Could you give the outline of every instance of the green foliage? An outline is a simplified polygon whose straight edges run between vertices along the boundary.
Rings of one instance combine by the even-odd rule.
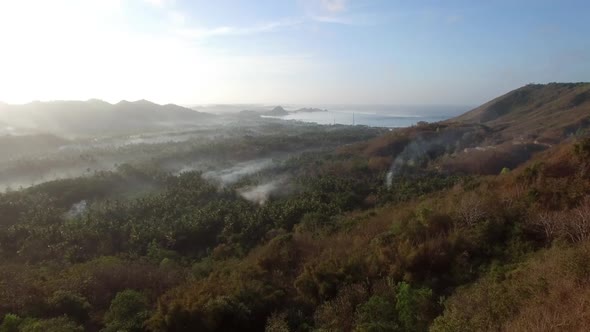
[[[356,313],[356,324],[355,331],[362,332],[386,332],[401,331],[399,324],[395,304],[383,296],[374,295],[367,301],[359,306]]]
[[[49,311],[55,315],[65,314],[76,321],[82,323],[86,321],[89,317],[89,311],[91,306],[87,299],[79,294],[61,290],[57,290],[48,300]]]
[[[146,144],[145,153],[155,155],[146,165],[119,164],[116,171],[90,174],[82,178],[54,181],[22,190],[0,194],[0,241],[0,313],[6,314],[0,332],[25,329],[75,331],[80,329],[112,331],[172,330],[219,331],[251,330],[288,331],[426,331],[430,324],[433,331],[509,330],[506,321],[515,317],[536,293],[550,293],[546,273],[533,272],[543,279],[512,283],[514,266],[529,258],[536,250],[553,245],[532,220],[548,209],[548,216],[587,216],[580,201],[590,193],[590,187],[579,168],[584,162],[586,147],[576,147],[575,159],[569,149],[562,166],[541,157],[525,169],[516,168],[505,176],[460,176],[438,171],[440,155],[461,151],[468,141],[481,141],[480,133],[459,125],[451,134],[459,137],[459,143],[432,144],[423,155],[409,160],[387,189],[383,182],[392,160],[412,142],[412,136],[394,134],[372,142],[346,145],[335,152],[298,153],[284,163],[222,186],[195,171],[172,175],[164,167],[181,159],[188,163],[207,158],[226,160],[223,168],[250,158],[266,157],[275,150],[290,151],[351,143],[374,136],[374,130],[303,131],[306,135],[285,135],[278,126],[273,137],[250,136],[185,146],[166,145],[164,153]],[[568,281],[563,287],[584,287],[590,277],[587,252],[573,250],[560,261],[555,286],[561,277]],[[261,205],[240,197],[240,189],[261,184],[288,173],[290,178]],[[410,129],[425,140],[447,134],[451,124],[424,125]],[[567,228],[569,235],[583,240],[559,245],[579,248],[587,236],[584,222]],[[87,199],[87,209],[79,214],[68,213],[72,205]]]
[[[290,332],[290,329],[287,320],[286,314],[276,314],[276,313],[269,317],[267,321],[265,328],[265,332]]]
[[[590,161],[590,137],[585,137],[575,144],[574,143],[574,148],[573,150],[576,157],[585,162]]]
[[[424,195],[451,187],[460,181],[461,177],[453,175],[449,176],[438,173],[426,173],[418,176],[414,175],[407,176],[403,175],[393,177],[392,182],[392,186],[388,188],[379,190],[381,203],[390,202],[404,202]]]
[[[205,312],[207,313],[205,321],[205,325],[207,326],[209,331],[227,331],[238,330],[243,326],[243,323],[248,321],[252,313],[247,305],[246,305],[234,297],[222,296],[210,300],[205,306]]]
[[[19,332],[19,326],[23,321],[23,319],[18,316],[14,314],[6,314],[3,319],[1,324],[0,325],[0,332]]]
[[[111,303],[109,309],[105,315],[104,319],[105,327],[104,332],[117,332],[121,331],[130,332],[134,332],[143,331],[144,322],[146,321],[149,316],[149,305],[147,297],[143,294],[134,290],[126,290],[117,294]]]
[[[432,316],[433,307],[432,298],[432,290],[427,288],[421,288],[415,289],[405,282],[400,282],[396,288],[396,299],[395,308],[399,317],[399,321],[403,331],[426,331]]]
[[[524,169],[524,171],[519,176],[520,179],[527,183],[531,183],[537,180],[537,179],[542,173],[543,167],[544,169],[544,164],[541,162],[534,162],[533,164]]]
[[[62,316],[62,317],[47,319],[38,320],[34,319],[28,319],[24,320],[20,327],[20,332],[82,332],[84,331],[83,327],[72,321],[66,316]]]

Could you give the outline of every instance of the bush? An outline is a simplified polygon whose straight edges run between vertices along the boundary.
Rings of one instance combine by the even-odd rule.
[[[128,332],[143,331],[144,322],[149,316],[149,308],[147,296],[135,290],[126,290],[117,294],[111,303],[110,307],[105,315],[104,320],[106,328],[102,332],[113,332],[124,331]]]
[[[43,320],[36,320],[30,319],[26,320],[21,324],[20,328],[20,332],[82,332],[84,331],[83,327],[75,323],[65,316],[61,317]]]
[[[281,314],[274,313],[276,314],[271,315],[267,321],[265,329],[265,332],[288,332],[290,331],[286,316],[287,315],[283,313]]]
[[[0,332],[19,332],[19,326],[22,322],[23,320],[18,316],[14,314],[6,314],[0,326]]]
[[[413,289],[409,284],[402,282],[397,285],[396,303],[395,308],[397,312],[401,326],[403,327],[403,331],[426,331],[432,317],[433,310],[431,301],[432,295],[432,289],[424,288]]]
[[[78,322],[83,323],[88,319],[91,306],[87,300],[82,296],[76,293],[72,293],[67,291],[56,291],[48,301],[48,304],[50,308],[50,313],[56,316],[64,314]]]
[[[401,331],[397,318],[396,309],[392,301],[382,296],[372,296],[368,301],[358,307],[356,315],[356,324],[355,331],[362,332],[378,332]]]
[[[360,284],[346,286],[340,289],[336,298],[330,301],[325,302],[316,309],[314,317],[316,324],[321,330],[330,331],[351,331],[354,325],[355,313],[357,306],[367,300],[368,294],[366,287]]]

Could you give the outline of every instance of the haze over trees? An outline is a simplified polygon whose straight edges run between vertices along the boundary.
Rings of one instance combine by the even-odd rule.
[[[125,116],[107,137],[70,136],[90,129],[71,121],[65,135],[35,133],[0,137],[0,147],[10,152],[0,159],[0,179],[5,186],[0,203],[0,331],[517,331],[584,330],[589,324],[590,198],[590,83],[526,85],[454,119],[396,129],[336,125],[323,126],[236,114],[223,116],[224,126],[215,123],[219,117],[141,101],[124,107],[95,101],[65,104],[49,111],[69,115],[69,105],[83,105],[99,119],[122,115],[143,117],[132,123],[157,124],[151,131],[137,135],[138,126],[126,126]],[[187,127],[172,132],[159,125],[177,119]]]

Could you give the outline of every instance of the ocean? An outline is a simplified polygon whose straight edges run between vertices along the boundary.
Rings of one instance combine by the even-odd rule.
[[[387,127],[391,128],[402,127],[408,127],[416,124],[421,121],[432,122],[442,121],[453,117],[463,113],[469,110],[471,106],[408,106],[372,105],[350,106],[332,106],[320,107],[322,109],[327,109],[327,112],[300,112],[294,113],[284,116],[264,116],[278,119],[298,121],[328,125],[332,124],[359,125],[363,125],[375,127]],[[298,108],[290,107],[284,107],[288,110],[293,110]]]

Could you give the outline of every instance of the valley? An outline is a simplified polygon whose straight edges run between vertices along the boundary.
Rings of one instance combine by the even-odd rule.
[[[126,121],[99,136],[77,122],[61,132],[38,132],[45,124],[22,126],[36,131],[0,136],[0,183],[4,191],[0,199],[0,330],[12,326],[37,326],[43,330],[70,331],[473,331],[583,329],[588,323],[590,232],[590,137],[589,83],[526,85],[459,116],[437,122],[422,122],[403,128],[311,124],[242,114],[213,115],[175,109],[162,126],[163,110],[144,100],[127,111],[131,120],[136,109],[155,108],[152,116]],[[104,106],[97,118],[109,116],[116,105]]]

